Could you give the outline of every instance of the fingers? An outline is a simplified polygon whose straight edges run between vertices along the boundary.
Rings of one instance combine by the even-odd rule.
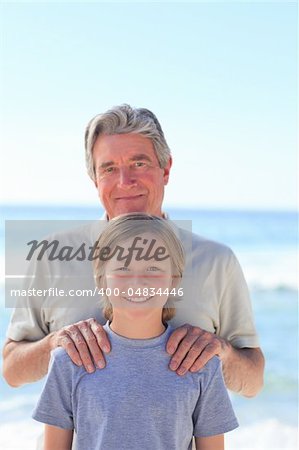
[[[178,346],[181,341],[186,335],[187,334],[189,329],[189,325],[185,325],[176,329],[170,336],[166,345],[166,350],[170,355],[174,354],[177,349]]]
[[[74,363],[79,366],[83,364],[87,372],[94,372],[95,366],[99,368],[105,368],[105,359],[101,349],[108,353],[111,349],[109,340],[102,326],[94,319],[89,319],[66,327],[59,332],[58,342],[57,346],[62,346],[66,351]]]
[[[99,346],[105,353],[109,353],[111,349],[110,342],[108,338],[107,333],[105,332],[103,327],[94,319],[89,319],[89,324],[90,322],[91,329],[95,336],[97,340]]]
[[[183,330],[178,328],[179,333],[174,334],[176,339],[181,338],[179,342],[175,341],[170,344],[175,346],[176,350],[172,357],[170,364],[170,369],[177,372],[178,375],[184,375],[189,370],[195,372],[201,369],[214,355],[219,354],[221,346],[220,340],[213,334],[196,327],[187,326],[185,325]]]
[[[89,353],[92,357],[92,359],[98,368],[104,368],[105,366],[105,360],[102,352],[100,348],[96,337],[91,329],[86,325],[84,324],[80,327],[79,325],[78,327],[86,343]],[[89,364],[89,360],[86,360],[86,363]],[[82,359],[84,366],[84,360]],[[90,370],[90,366],[88,370],[89,372]],[[85,350],[84,348],[83,351]]]
[[[64,330],[72,340],[79,354],[81,360],[84,366],[86,371],[91,373],[95,370],[91,355],[86,341],[83,335],[80,330],[80,323],[69,326]],[[87,337],[87,332],[85,329],[84,332]]]
[[[73,362],[77,365],[80,366],[82,365],[82,361],[78,352],[71,338],[64,332],[57,339],[57,347],[60,346],[64,348]]]
[[[176,344],[176,350],[171,359],[170,366],[170,370],[177,370],[195,342],[198,338],[201,331],[201,329],[194,327],[186,328],[185,329],[186,332],[184,336],[183,333],[177,334],[177,336],[183,336],[180,342]]]
[[[191,366],[188,370],[190,370],[190,372],[194,373],[202,369],[206,364],[213,356],[218,355],[217,346],[211,343],[205,348],[198,358],[197,357]],[[189,361],[188,364],[189,366]]]

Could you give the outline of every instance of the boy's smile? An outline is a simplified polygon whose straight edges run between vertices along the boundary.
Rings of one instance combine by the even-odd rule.
[[[121,297],[130,302],[137,303],[145,303],[150,300],[150,299],[154,297],[152,296],[148,296],[150,297]]]

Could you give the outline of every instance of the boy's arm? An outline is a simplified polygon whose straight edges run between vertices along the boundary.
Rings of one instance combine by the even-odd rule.
[[[195,440],[196,450],[224,450],[224,434],[219,434],[221,435],[217,435],[208,437],[195,437]]]
[[[71,450],[72,446],[73,436],[73,430],[69,429],[64,429],[54,426],[45,424],[44,441],[44,445],[43,450]]]

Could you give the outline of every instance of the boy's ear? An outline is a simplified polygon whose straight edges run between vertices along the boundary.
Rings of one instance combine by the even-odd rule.
[[[178,287],[180,283],[182,278],[180,277],[182,276],[177,275],[173,275],[172,278],[172,286],[170,287],[174,288]]]
[[[106,277],[103,275],[102,274],[99,278],[101,287],[105,292],[107,287],[106,281]]]
[[[105,291],[107,286],[106,285],[106,277],[103,275],[96,275],[95,278],[96,285],[98,289],[103,289]]]

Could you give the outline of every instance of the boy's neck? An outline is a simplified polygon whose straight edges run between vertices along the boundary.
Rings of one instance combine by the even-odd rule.
[[[112,323],[111,321],[110,326],[111,330],[120,335],[127,338],[132,339],[148,339],[156,337],[160,335],[165,331],[165,327],[162,321],[161,310],[159,314],[155,313],[144,317],[135,317],[133,318],[126,315],[121,311],[119,312],[114,309]]]

